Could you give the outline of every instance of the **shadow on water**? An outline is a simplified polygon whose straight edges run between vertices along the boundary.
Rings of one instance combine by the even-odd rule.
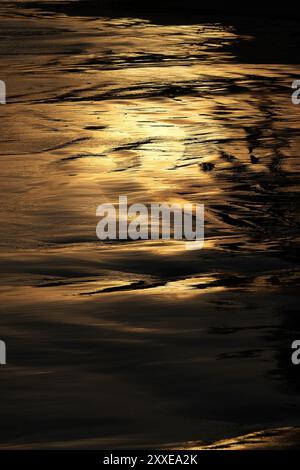
[[[155,24],[174,25],[188,25],[208,23],[220,23],[234,28],[239,36],[248,38],[237,42],[231,46],[231,50],[239,59],[240,63],[276,63],[299,64],[298,47],[300,42],[299,19],[299,12],[290,6],[279,5],[273,3],[271,7],[256,3],[238,5],[234,2],[216,2],[212,5],[206,6],[204,1],[192,0],[183,2],[179,0],[149,0],[141,2],[136,0],[81,0],[74,2],[73,0],[56,3],[47,0],[43,3],[29,1],[29,5],[46,10],[73,16],[85,16],[89,17],[106,16],[112,18],[121,18],[125,17],[140,18],[148,20]]]

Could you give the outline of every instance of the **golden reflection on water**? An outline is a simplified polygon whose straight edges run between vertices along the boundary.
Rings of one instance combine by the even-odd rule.
[[[270,324],[279,329],[278,309],[286,307],[286,290],[295,277],[294,253],[297,180],[299,172],[299,110],[290,103],[291,78],[300,74],[299,66],[243,64],[223,47],[242,38],[231,28],[216,24],[181,26],[161,26],[137,19],[110,20],[47,15],[37,20],[34,13],[1,5],[2,47],[1,76],[8,84],[8,105],[0,108],[2,135],[0,150],[2,169],[0,192],[2,204],[0,234],[3,253],[1,261],[6,277],[0,282],[3,311],[1,332],[9,338],[18,337],[24,350],[24,363],[17,359],[19,374],[51,373],[59,380],[67,369],[67,377],[51,396],[71,417],[75,407],[84,423],[105,417],[112,435],[119,431],[107,410],[113,410],[114,419],[136,423],[113,442],[129,442],[140,422],[133,421],[142,415],[144,434],[140,436],[140,442],[169,442],[203,435],[215,438],[216,427],[233,436],[237,427],[231,420],[249,419],[249,410],[261,400],[270,414],[286,402],[265,376],[274,366],[276,355],[265,338],[271,336]],[[107,202],[117,204],[120,195],[128,195],[128,203],[205,203],[206,235],[204,250],[189,253],[181,241],[100,242],[95,235],[97,205]],[[235,413],[238,400],[244,393],[248,398],[232,419],[220,406],[215,388],[222,388],[229,413]],[[71,380],[92,386],[70,401]],[[44,353],[39,363],[31,349],[33,337]],[[262,359],[257,368],[243,361],[252,355]],[[96,406],[87,409],[80,401],[84,397]],[[30,378],[27,389],[40,400]],[[21,388],[14,384],[14,397],[21,397]],[[123,392],[121,405],[112,389]],[[25,410],[18,410],[23,422],[28,422]],[[286,246],[290,251],[288,260],[281,252]],[[212,384],[201,397],[203,383]],[[180,387],[175,379],[179,373],[183,377]],[[50,416],[54,407],[43,404]],[[69,367],[60,357],[70,357]],[[236,395],[228,384],[236,383]],[[45,390],[53,387],[45,380]],[[4,390],[9,400],[10,389]],[[170,382],[173,389],[166,394]]]
[[[208,445],[204,445],[201,443],[187,443],[185,447],[173,447],[179,450],[190,450],[188,451],[197,450],[228,450],[232,451],[241,450],[294,450],[298,448],[299,442],[299,436],[300,432],[299,428],[294,428],[284,427],[286,428],[270,429],[272,430],[261,431],[238,437],[221,441]]]

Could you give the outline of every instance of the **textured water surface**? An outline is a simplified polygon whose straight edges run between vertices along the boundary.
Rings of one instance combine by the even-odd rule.
[[[1,226],[1,336],[8,346],[8,365],[1,369],[1,446],[41,447],[132,447],[191,441],[209,442],[273,427],[300,425],[299,375],[290,360],[290,345],[299,332],[297,247],[300,130],[299,107],[291,105],[291,83],[300,77],[300,65],[242,63],[234,51],[237,43],[251,40],[251,36],[241,36],[234,27],[220,22],[182,25],[155,24],[145,19],[71,16],[25,8],[21,3],[5,2],[0,6],[1,79],[7,81],[8,105],[0,107],[1,131]],[[95,235],[97,205],[107,202],[117,204],[119,195],[127,195],[129,203],[186,202],[205,203],[206,239],[203,251],[187,251],[180,241],[99,242]]]

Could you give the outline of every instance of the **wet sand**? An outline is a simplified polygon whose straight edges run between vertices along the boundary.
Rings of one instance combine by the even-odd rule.
[[[291,83],[300,77],[300,67],[283,46],[277,62],[264,59],[260,45],[240,23],[207,19],[201,23],[174,24],[143,17],[84,16],[24,7],[23,2],[4,2],[0,7],[1,79],[7,81],[8,104],[0,107],[2,129],[0,149],[1,169],[1,292],[1,338],[7,342],[8,365],[0,369],[2,399],[0,407],[0,448],[128,448],[167,445],[173,443],[201,442],[203,446],[262,430],[300,426],[299,371],[291,362],[290,344],[299,337],[298,302],[299,271],[297,254],[299,186],[300,108],[291,104]],[[198,202],[206,205],[206,240],[204,250],[188,252],[180,241],[99,242],[96,237],[96,207],[104,202],[117,203],[119,195],[127,195],[130,203],[175,202]],[[265,27],[272,37],[274,22]]]

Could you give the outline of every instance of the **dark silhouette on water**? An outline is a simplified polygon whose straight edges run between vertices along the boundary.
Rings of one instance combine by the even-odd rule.
[[[49,0],[44,3],[38,2],[30,2],[25,4],[33,7],[74,16],[105,16],[113,18],[131,17],[145,19],[157,24],[173,25],[180,24],[199,24],[205,22],[219,23],[234,27],[238,34],[253,37],[230,46],[230,50],[238,57],[240,62],[249,63],[278,63],[295,64],[299,63],[297,45],[300,41],[299,18],[299,12],[291,7],[277,4],[270,6],[252,3],[238,5],[233,2],[207,2],[192,0],[183,1],[179,0],[167,0],[163,1],[155,0],[148,1],[126,0],[66,0],[59,3]]]
[[[142,2],[137,0],[62,0],[60,3],[49,0],[45,2],[45,6],[49,6],[56,11],[62,11],[71,14],[89,15],[100,14],[119,16],[142,16],[152,18],[156,18],[165,16],[165,19],[169,18],[171,22],[177,15],[179,21],[183,20],[194,15],[231,16],[261,17],[276,18],[295,18],[299,13],[292,8],[283,4],[263,5],[261,2],[257,5],[253,2],[246,4],[243,2],[239,5],[235,2],[208,2],[196,0],[147,0]],[[32,2],[39,6],[44,6],[39,2]]]

